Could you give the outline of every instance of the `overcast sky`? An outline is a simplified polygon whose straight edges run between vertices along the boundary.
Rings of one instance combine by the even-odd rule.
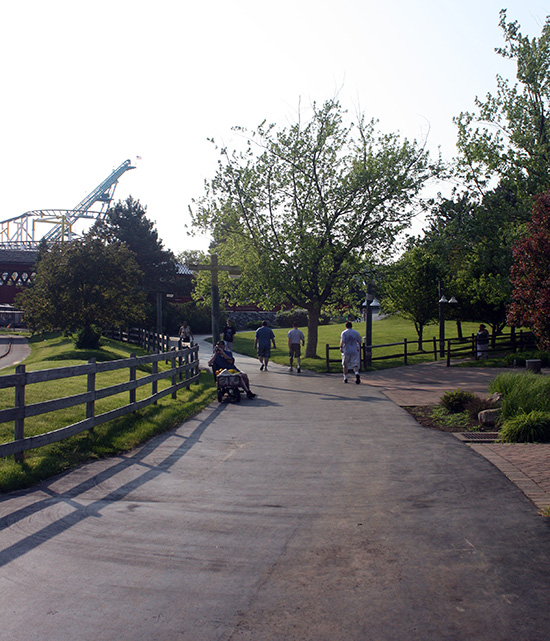
[[[121,177],[114,200],[131,195],[145,205],[166,247],[177,253],[188,248],[207,249],[208,239],[188,236],[188,205],[203,194],[203,180],[213,177],[218,157],[209,137],[231,145],[233,124],[254,128],[264,120],[284,125],[294,121],[297,109],[338,95],[344,107],[379,119],[381,131],[398,131],[408,138],[427,139],[430,150],[440,147],[445,159],[453,157],[456,137],[452,117],[474,108],[474,98],[495,90],[497,72],[513,79],[514,66],[493,52],[503,42],[498,24],[500,8],[508,8],[508,19],[519,21],[523,35],[538,36],[550,9],[550,0],[307,0],[204,0],[195,3],[184,0],[28,0],[17,2],[0,1],[1,108],[0,179],[0,221],[34,209],[74,207],[122,162],[130,158],[137,167]]]

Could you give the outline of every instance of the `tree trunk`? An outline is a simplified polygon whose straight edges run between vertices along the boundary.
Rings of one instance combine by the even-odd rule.
[[[421,352],[423,351],[423,325],[421,325],[417,327],[418,347],[418,351]]]
[[[457,336],[460,341],[464,340],[463,339],[463,334],[462,329],[461,320],[457,319],[456,322],[457,332]]]
[[[320,314],[320,305],[313,304],[307,308],[308,314],[308,328],[305,355],[306,358],[315,358],[317,355],[318,329]]]

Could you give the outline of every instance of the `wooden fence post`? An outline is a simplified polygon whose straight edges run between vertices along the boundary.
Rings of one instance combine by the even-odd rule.
[[[137,367],[135,364],[130,364],[129,369],[129,378],[130,382],[136,381]],[[129,394],[129,400],[130,404],[136,404],[136,391],[135,387],[131,387]],[[130,355],[130,359],[135,362],[136,356],[135,352]]]
[[[152,363],[152,371],[153,375],[157,374],[158,372],[158,360],[154,360]],[[158,390],[158,382],[159,381],[155,380],[152,383],[152,395],[153,395],[157,394]],[[158,349],[153,352],[154,354],[158,354],[159,350]],[[155,399],[154,404],[157,404],[157,401]]]
[[[171,397],[176,400],[177,396],[177,366],[176,357],[174,352],[172,352],[171,361],[172,375],[171,380],[171,384],[173,388]],[[189,384],[186,388],[189,389]]]
[[[329,344],[326,344],[326,362],[327,372],[330,372],[329,352]]]
[[[404,350],[404,365],[407,365],[407,340],[408,339],[404,338],[404,344],[403,342]]]
[[[14,424],[14,440],[22,440],[24,437],[24,420],[25,396],[26,374],[26,366],[22,364],[16,367],[16,374],[21,374],[21,383],[17,383],[15,387],[15,408],[21,408],[22,412],[21,416],[15,419]],[[24,452],[22,451],[14,454],[15,462],[23,462],[24,458]]]
[[[447,341],[447,359],[446,363],[447,367],[450,367],[451,361],[451,341],[449,338]]]
[[[435,336],[433,338],[433,345],[434,359],[436,362],[438,358],[437,353],[437,344]]]
[[[96,358],[94,357],[87,362],[93,366],[93,370],[88,374],[87,379],[87,392],[93,394],[93,398],[86,403],[86,419],[94,418],[95,414],[95,393],[96,371]],[[93,426],[91,429],[93,430]]]

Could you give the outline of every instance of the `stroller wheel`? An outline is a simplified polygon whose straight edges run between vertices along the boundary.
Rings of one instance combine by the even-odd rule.
[[[220,404],[223,400],[223,396],[224,396],[223,390],[219,389],[218,388],[217,395],[217,399]]]

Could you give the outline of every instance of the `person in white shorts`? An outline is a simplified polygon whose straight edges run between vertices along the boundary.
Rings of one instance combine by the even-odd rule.
[[[288,342],[290,361],[290,371],[293,372],[293,363],[294,357],[296,357],[297,363],[297,372],[301,373],[301,347],[305,345],[305,337],[302,331],[298,327],[297,322],[293,322],[293,329],[288,332]]]
[[[341,333],[340,349],[342,356],[343,375],[344,383],[348,383],[348,370],[353,369],[356,379],[356,384],[360,384],[361,380],[359,375],[361,351],[361,344],[362,340],[360,334],[352,328],[352,324],[349,320],[346,324],[346,329]]]

